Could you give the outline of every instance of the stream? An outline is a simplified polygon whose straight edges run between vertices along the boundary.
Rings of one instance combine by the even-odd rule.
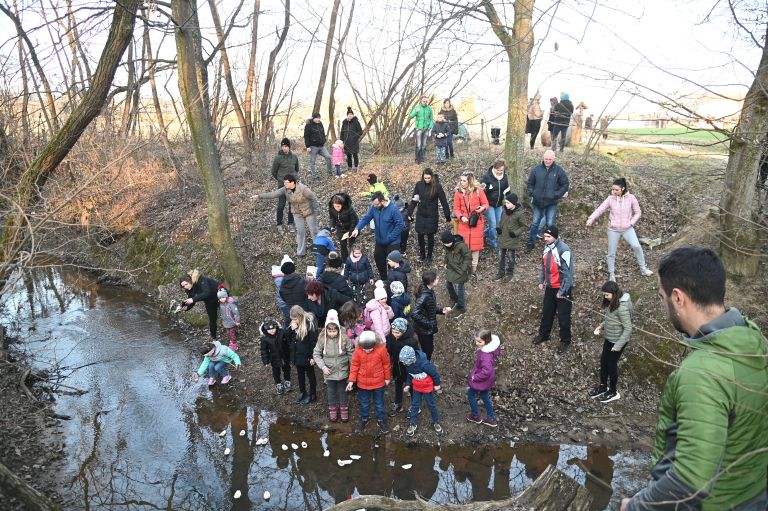
[[[433,503],[461,503],[473,500],[505,499],[525,488],[551,463],[588,488],[596,501],[595,510],[618,508],[619,498],[641,487],[647,474],[648,454],[637,450],[612,451],[596,446],[508,443],[490,447],[445,445],[437,447],[302,429],[268,411],[269,403],[250,406],[236,401],[230,389],[191,383],[190,378],[200,361],[192,346],[146,294],[124,288],[99,286],[93,276],[70,269],[36,268],[21,279],[6,301],[0,320],[10,335],[24,340],[15,348],[27,352],[35,370],[48,370],[64,376],[53,411],[72,418],[61,422],[59,433],[65,445],[65,458],[59,469],[57,490],[63,497],[65,510],[193,510],[321,509],[360,494],[383,494],[411,500],[415,492]],[[341,468],[336,460],[348,460],[352,454],[361,458]],[[244,358],[243,363],[261,363]]]

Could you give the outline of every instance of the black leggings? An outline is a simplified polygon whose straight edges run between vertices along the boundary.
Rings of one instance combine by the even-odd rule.
[[[347,164],[348,168],[357,168],[359,164],[358,153],[346,152],[346,156]]]
[[[534,150],[536,139],[539,133],[541,125],[541,119],[528,119],[528,132],[531,135],[530,140],[530,148]]]
[[[606,339],[604,342],[600,360],[600,385],[603,386],[608,385],[607,389],[614,391],[617,389],[618,372],[617,365],[626,345],[623,346],[620,351],[612,351],[614,343]]]
[[[434,348],[434,334],[417,334],[418,339],[421,350],[426,356],[428,360],[431,360],[431,356],[433,352]]]
[[[219,302],[213,302],[205,301],[205,306],[209,321],[209,328],[210,334],[212,339],[216,339],[217,331],[217,324],[219,308]]]
[[[418,233],[418,240],[420,255],[423,259],[425,256],[425,240],[426,242],[426,257],[430,259],[432,258],[433,254],[435,237],[435,233],[426,234],[422,233]]]
[[[291,372],[289,363],[284,362],[282,367],[280,362],[272,362],[271,364],[273,377],[275,384],[279,384],[283,381],[290,381],[290,376]],[[281,368],[283,375],[283,380],[280,379],[281,373]]]
[[[305,366],[300,366],[298,365],[296,366],[299,389],[301,393],[306,393],[306,387],[305,376],[308,377],[309,383],[309,394],[312,396],[316,395],[316,377],[314,367],[309,365]]]

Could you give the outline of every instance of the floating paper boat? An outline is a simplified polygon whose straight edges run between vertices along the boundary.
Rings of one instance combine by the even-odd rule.
[[[403,464],[401,468],[405,469],[403,470],[407,470],[411,468],[412,468],[412,464],[405,464],[404,466]]]
[[[230,448],[225,448],[224,453],[224,455],[229,455],[231,451]]]
[[[307,448],[308,446],[307,442],[303,441],[301,443],[301,447],[303,448]]]
[[[259,446],[260,445],[264,445],[268,443],[268,439],[266,438],[260,438],[255,441],[255,445]]]
[[[338,465],[341,467],[352,464],[352,460],[337,460]]]
[[[359,455],[350,455],[349,457],[353,460],[358,460],[362,457]]]
[[[238,490],[233,494],[234,499],[238,499],[240,498],[242,494],[240,490]]]
[[[282,444],[282,446],[281,447],[283,451],[287,451],[288,450],[288,446],[286,444]]]
[[[291,446],[292,449],[296,450],[298,449],[298,445],[294,443],[292,443]]]
[[[246,431],[245,430],[241,430],[239,434],[241,437],[246,435]]]
[[[268,501],[271,497],[271,495],[269,491],[265,491],[263,495],[264,500]]]
[[[330,453],[330,451],[329,450],[325,450],[323,454],[324,457],[329,457]]]
[[[219,434],[220,437],[225,437],[227,432],[225,431],[227,430],[222,430]]]

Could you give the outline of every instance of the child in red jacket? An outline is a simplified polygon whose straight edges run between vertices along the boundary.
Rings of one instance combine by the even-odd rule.
[[[368,423],[370,412],[371,397],[374,401],[374,408],[378,426],[382,434],[387,434],[389,430],[385,412],[384,395],[385,387],[390,383],[391,367],[390,358],[383,340],[371,331],[364,331],[360,336],[352,358],[347,389],[349,393],[356,382],[358,387],[357,394],[360,406],[360,418],[355,428],[355,432],[361,432]]]

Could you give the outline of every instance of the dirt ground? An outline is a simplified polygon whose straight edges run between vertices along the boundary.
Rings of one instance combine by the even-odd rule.
[[[514,279],[494,283],[497,256],[489,250],[482,251],[478,281],[467,287],[468,313],[458,320],[440,318],[434,360],[444,382],[438,404],[445,433],[439,438],[430,428],[421,427],[412,440],[405,436],[406,420],[404,413],[390,420],[391,436],[398,440],[436,444],[492,444],[504,441],[543,441],[561,443],[597,443],[613,448],[650,448],[660,387],[683,352],[656,296],[655,278],[641,277],[630,250],[622,243],[617,258],[618,283],[635,300],[635,332],[619,367],[621,399],[606,406],[587,397],[587,392],[596,382],[601,341],[591,333],[599,322],[600,287],[608,277],[605,267],[607,214],[592,228],[585,227],[586,216],[608,195],[612,178],[626,174],[644,212],[637,228],[639,237],[660,241],[654,248],[644,247],[649,266],[653,267],[664,253],[681,244],[694,243],[715,246],[716,222],[710,212],[718,199],[725,162],[720,159],[684,158],[656,151],[628,149],[593,155],[584,165],[580,148],[557,155],[572,180],[569,197],[561,205],[558,221],[562,239],[572,247],[576,270],[572,327],[574,344],[566,354],[557,355],[557,326],[550,342],[535,347],[530,343],[539,325],[542,295],[537,286],[541,244],[532,252],[519,251]],[[351,430],[358,411],[354,399],[350,424],[329,423],[321,376],[317,402],[306,406],[293,403],[298,391],[279,397],[275,393],[270,371],[259,359],[258,326],[263,319],[278,316],[270,270],[284,254],[295,255],[294,235],[280,235],[273,224],[276,201],[250,201],[249,195],[275,187],[269,175],[270,154],[247,166],[225,155],[225,178],[233,236],[245,267],[250,289],[239,297],[243,324],[239,349],[244,365],[237,377],[236,391],[247,404],[269,409],[302,425],[320,429]],[[207,221],[204,193],[189,155],[178,179],[183,186],[155,186],[150,182],[141,187],[143,209],[131,213],[135,230],[79,261],[94,266],[130,269],[134,271],[104,272],[104,282],[126,284],[157,295],[158,274],[177,289],[173,275],[198,266],[217,278],[213,254],[206,241]],[[343,190],[353,195],[358,213],[363,215],[369,202],[358,194],[367,190],[366,175],[374,171],[394,195],[409,196],[422,171],[407,154],[386,158],[363,155],[360,171],[339,180],[327,176],[319,158],[320,181],[307,183],[321,199],[321,226],[327,223],[327,202],[334,191]],[[497,365],[498,381],[492,394],[500,427],[491,429],[466,422],[466,379],[474,360],[473,336],[480,327],[489,327],[502,338],[503,353]],[[52,422],[23,399],[0,405],[5,410],[24,410],[28,413],[0,413],[0,427],[12,434],[0,436],[0,457],[25,478],[57,456],[56,448],[42,453],[33,446],[48,440],[38,432],[40,423]],[[450,200],[460,172],[472,169],[479,176],[501,152],[501,148],[457,147],[458,158],[438,170]],[[729,285],[728,301],[766,328],[768,320],[759,295],[766,286],[764,271],[755,281]],[[138,269],[129,256],[136,251],[136,238],[148,232],[165,247],[152,264]],[[418,246],[413,232],[406,257],[413,264],[412,283],[428,268],[417,262]],[[443,277],[442,250],[437,243],[434,269]],[[207,338],[207,330],[181,323],[182,329],[195,331],[198,341]],[[12,394],[13,378],[1,378],[4,396]],[[373,248],[373,237],[367,229],[361,239],[370,254]],[[539,161],[544,149],[538,148],[527,155],[531,166]],[[450,306],[446,291],[438,290],[438,302]],[[307,157],[301,156],[302,177],[308,177]],[[393,389],[386,392],[387,408],[393,400]],[[428,417],[422,413],[421,425],[427,427]],[[1,364],[3,373],[17,370]],[[365,433],[370,435],[377,429],[370,424]]]

